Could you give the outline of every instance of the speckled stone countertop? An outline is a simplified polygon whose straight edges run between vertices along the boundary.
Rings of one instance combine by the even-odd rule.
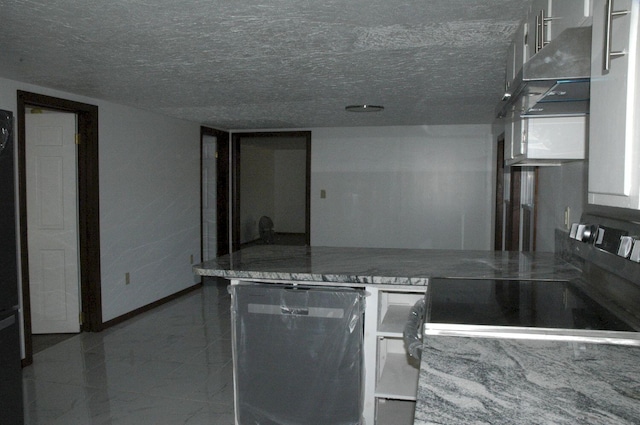
[[[458,278],[470,278],[550,280],[569,280],[580,276],[580,270],[551,253],[531,253],[488,251],[398,249],[376,248],[354,248],[264,245],[252,247],[194,266],[194,272],[199,275],[224,277],[230,279],[254,279],[258,280],[324,282],[359,284],[426,285],[429,278],[439,277]]]
[[[459,337],[455,336],[429,336],[425,341],[422,357],[414,424],[506,424],[638,424],[640,420],[640,347],[576,342]]]

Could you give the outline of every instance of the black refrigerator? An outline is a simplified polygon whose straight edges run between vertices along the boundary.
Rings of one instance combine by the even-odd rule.
[[[14,153],[13,116],[11,112],[0,110],[0,424],[6,425],[23,424],[24,420],[22,392],[22,376],[19,331],[17,258],[16,235]]]

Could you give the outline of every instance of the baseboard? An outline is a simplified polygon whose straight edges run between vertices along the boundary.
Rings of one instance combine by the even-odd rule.
[[[140,314],[147,312],[168,302],[176,299],[184,295],[202,287],[202,282],[201,282],[173,294],[141,307],[117,317],[102,323],[101,331],[126,321]]]

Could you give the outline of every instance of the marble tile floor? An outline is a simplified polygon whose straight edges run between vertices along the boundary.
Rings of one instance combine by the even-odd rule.
[[[234,423],[229,298],[224,281],[207,279],[203,287],[169,303],[99,333],[82,333],[35,354],[33,364],[23,369],[23,379],[26,425],[145,425],[206,424],[225,425]]]
[[[59,343],[67,339],[72,338],[75,334],[32,334],[32,348],[34,354]]]

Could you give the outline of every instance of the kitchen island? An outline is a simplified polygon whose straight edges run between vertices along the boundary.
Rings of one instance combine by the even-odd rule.
[[[416,400],[420,363],[407,356],[402,337],[403,328],[413,304],[424,297],[430,279],[440,277],[474,279],[491,279],[532,280],[553,282],[570,280],[580,276],[580,270],[551,253],[534,253],[479,251],[317,247],[264,245],[248,248],[194,267],[195,274],[206,276],[215,276],[229,279],[233,285],[254,284],[275,284],[308,286],[361,288],[365,295],[363,352],[364,366],[362,418],[365,424],[412,424]]]
[[[551,253],[536,253],[489,251],[399,249],[377,248],[354,248],[262,245],[245,249],[195,266],[194,271],[197,275],[272,282],[300,282],[320,284],[346,284],[350,286],[381,285],[427,286],[429,278],[439,277],[482,279],[513,279],[558,281],[574,279],[580,275],[580,270]]]

